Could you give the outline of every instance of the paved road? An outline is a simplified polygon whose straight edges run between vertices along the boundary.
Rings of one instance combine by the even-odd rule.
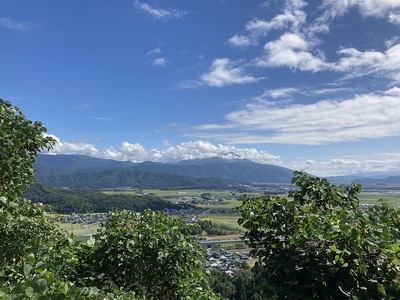
[[[201,244],[208,245],[214,244],[231,243],[244,242],[244,240],[239,238],[233,238],[235,239],[230,239],[212,240],[199,240],[197,241]]]

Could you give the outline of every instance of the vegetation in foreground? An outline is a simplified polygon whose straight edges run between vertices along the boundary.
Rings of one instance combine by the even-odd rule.
[[[292,183],[298,186],[298,190],[290,192],[288,198],[277,196],[251,197],[244,199],[238,211],[241,215],[239,222],[245,229],[246,242],[252,249],[252,254],[259,259],[250,272],[244,269],[240,281],[236,275],[231,281],[221,274],[215,274],[210,282],[201,262],[204,252],[200,246],[189,237],[192,228],[179,219],[171,219],[163,214],[147,210],[140,215],[130,211],[114,211],[107,222],[99,228],[97,239],[84,244],[78,242],[45,216],[43,207],[20,198],[24,190],[33,180],[32,164],[39,150],[54,146],[54,140],[44,134],[46,129],[38,122],[33,123],[9,103],[0,99],[0,170],[1,174],[0,195],[0,233],[2,240],[0,247],[0,297],[7,299],[218,299],[217,293],[231,299],[396,299],[400,293],[400,212],[384,200],[377,205],[363,210],[359,208],[360,185],[345,187],[332,185],[324,179],[312,177],[303,172],[296,172]],[[229,289],[229,282],[233,283],[236,289]]]
[[[171,219],[159,212],[146,211],[139,215],[134,212],[116,210],[98,230],[98,238],[85,244],[80,243],[57,226],[52,220],[46,216],[42,205],[34,204],[20,198],[24,190],[34,179],[32,164],[36,157],[37,152],[44,148],[50,149],[54,144],[54,140],[44,135],[46,129],[38,122],[33,123],[25,118],[19,109],[0,99],[0,171],[1,175],[0,194],[0,233],[2,240],[0,247],[0,298],[9,299],[204,299],[217,299],[208,284],[206,271],[202,265],[203,249],[189,235],[191,228],[180,219]]]

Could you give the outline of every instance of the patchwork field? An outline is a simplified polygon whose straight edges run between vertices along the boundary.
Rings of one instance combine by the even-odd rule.
[[[210,193],[214,195],[223,195],[226,197],[230,191],[221,191],[195,190],[168,191],[150,190],[146,190],[145,193],[154,194],[165,197],[171,201],[176,201],[182,197],[199,197],[203,193]],[[400,207],[400,192],[394,191],[396,192],[363,192],[360,196],[360,203],[365,204],[376,204],[379,199],[386,199],[395,206]],[[233,213],[206,213],[199,217],[202,219],[210,219],[214,224],[226,225],[232,228],[237,229],[243,232],[245,231],[243,227],[239,226],[237,222],[240,216],[241,215]],[[64,223],[60,223],[60,227],[68,232],[73,234],[79,238],[77,239],[85,240],[89,237],[90,233],[95,235],[100,225],[98,224],[87,225],[86,229],[83,224]],[[235,199],[224,200],[224,203],[218,204],[199,204],[198,207],[207,208],[224,209],[229,210],[240,205],[242,202]],[[109,193],[123,193],[128,194],[137,193],[134,191],[119,191],[117,192],[106,192]],[[54,214],[50,214],[52,218],[58,216]],[[279,195],[283,197],[285,195]]]

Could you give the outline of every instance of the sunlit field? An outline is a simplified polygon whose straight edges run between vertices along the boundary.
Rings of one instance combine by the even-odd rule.
[[[393,205],[397,207],[400,207],[400,192],[387,192],[383,193],[375,192],[368,192],[364,193],[362,192],[360,196],[360,203],[365,204],[376,204],[380,198],[386,200]]]

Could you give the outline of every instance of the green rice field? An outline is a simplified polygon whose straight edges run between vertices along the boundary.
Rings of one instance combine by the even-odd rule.
[[[360,196],[360,203],[365,204],[376,204],[380,198],[386,200],[393,205],[397,207],[400,207],[400,192],[381,192],[383,193],[375,192],[368,192],[364,193],[362,192]]]
[[[59,223],[61,229],[62,229],[78,237],[79,236],[88,236],[88,233],[84,227],[84,225],[79,223],[74,224],[72,223]],[[100,225],[98,224],[90,224],[92,225],[88,225],[89,229],[92,234],[95,234],[97,231]]]

